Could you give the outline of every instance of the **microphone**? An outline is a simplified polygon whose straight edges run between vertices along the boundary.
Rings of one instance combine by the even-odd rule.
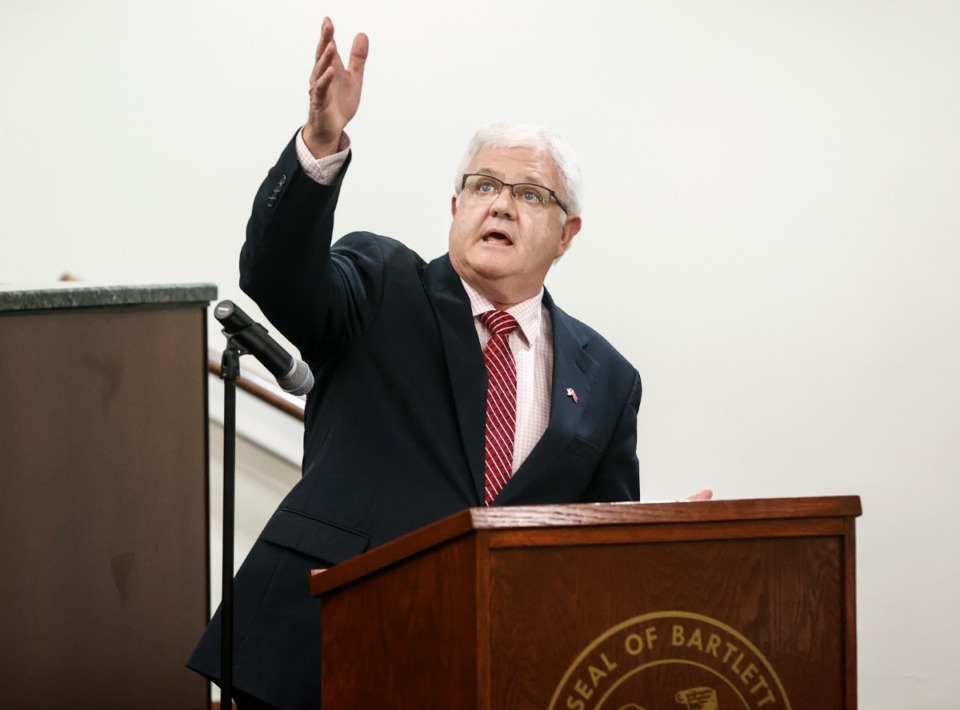
[[[308,365],[292,356],[277,343],[263,326],[255,322],[230,300],[223,300],[214,308],[214,316],[224,327],[224,333],[235,340],[248,352],[256,357],[274,376],[283,390],[294,395],[305,395],[314,387],[314,376]]]

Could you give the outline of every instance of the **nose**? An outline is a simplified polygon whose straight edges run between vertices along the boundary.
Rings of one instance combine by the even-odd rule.
[[[515,199],[511,187],[504,185],[490,205],[490,214],[494,216],[499,216],[511,218],[516,215],[516,208]]]

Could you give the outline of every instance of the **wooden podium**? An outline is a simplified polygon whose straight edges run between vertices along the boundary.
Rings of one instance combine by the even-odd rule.
[[[207,681],[185,668],[185,661],[209,618],[207,391],[206,357],[207,305],[217,295],[214,285],[98,286],[62,282],[45,288],[0,287],[0,569],[4,576],[0,598],[0,707],[58,710],[62,708],[199,710],[210,706]]]
[[[322,598],[322,708],[403,708],[619,710],[853,709],[857,704],[854,521],[861,511],[859,497],[837,497],[640,504],[608,504],[469,509],[311,577],[312,592]]]

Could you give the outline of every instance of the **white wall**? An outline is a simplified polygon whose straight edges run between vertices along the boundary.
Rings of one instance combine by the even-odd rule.
[[[858,529],[861,707],[881,710],[945,707],[958,695],[956,639],[960,626],[956,499],[960,482],[960,3],[917,0],[837,2],[599,0],[577,6],[551,3],[360,0],[239,2],[234,1],[6,0],[0,4],[0,282],[49,282],[68,269],[92,280],[129,283],[211,281],[246,308],[251,305],[236,287],[236,257],[253,191],[305,114],[306,81],[323,13],[334,17],[345,49],[356,30],[370,34],[371,50],[362,110],[352,128],[356,154],[338,214],[338,231],[362,228],[394,234],[430,257],[444,250],[452,172],[473,127],[488,120],[513,119],[546,123],[558,128],[581,153],[588,185],[584,232],[547,282],[559,303],[606,334],[635,362],[645,379],[639,444],[645,500],[670,499],[710,484],[725,498],[860,493],[865,512]]]

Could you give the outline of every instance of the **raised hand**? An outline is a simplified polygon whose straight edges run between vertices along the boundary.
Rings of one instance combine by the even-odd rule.
[[[364,67],[368,53],[369,41],[364,33],[356,34],[346,68],[341,60],[334,39],[334,28],[331,19],[327,16],[323,22],[313,70],[310,77],[310,103],[308,119],[303,131],[303,139],[314,157],[323,157],[337,152],[341,134],[358,109],[362,88]]]

